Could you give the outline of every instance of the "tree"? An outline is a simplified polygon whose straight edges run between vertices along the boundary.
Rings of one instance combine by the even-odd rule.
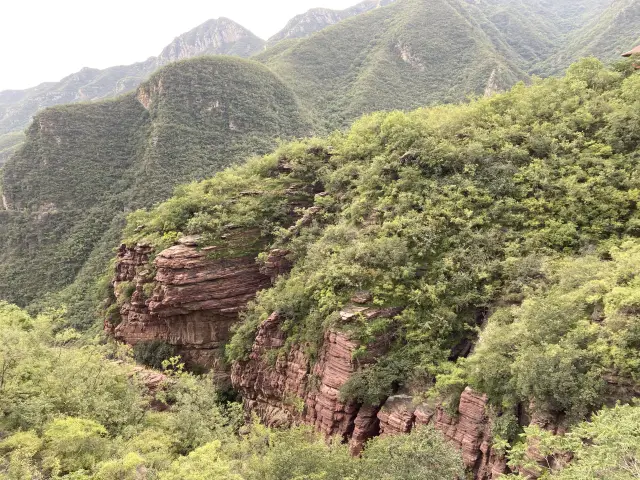
[[[371,479],[390,480],[453,480],[464,477],[464,468],[460,454],[431,426],[415,428],[410,434],[381,437],[376,438],[367,443],[359,468],[359,478],[363,480]]]

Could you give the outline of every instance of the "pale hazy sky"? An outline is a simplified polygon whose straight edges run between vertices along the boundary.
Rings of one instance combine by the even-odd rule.
[[[0,90],[29,88],[45,81],[56,81],[85,67],[102,68],[133,63],[156,55],[177,36],[212,18],[224,16],[234,20],[265,39],[280,30],[290,18],[313,7],[347,8],[360,0],[105,0],[0,0]]]

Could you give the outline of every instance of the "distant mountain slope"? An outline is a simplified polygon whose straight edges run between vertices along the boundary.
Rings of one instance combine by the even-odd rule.
[[[204,54],[221,54],[248,57],[262,49],[265,42],[243,27],[225,17],[217,20],[210,20],[196,28],[178,37],[162,51],[158,57],[152,57],[145,61],[126,66],[117,66],[102,70],[87,68],[66,77],[59,82],[46,83],[27,90],[0,92],[0,136],[9,132],[23,129],[30,122],[33,115],[44,107],[75,102],[95,100],[112,97],[133,90],[153,72],[169,62]]]
[[[327,26],[315,19],[319,15],[330,23],[338,18],[315,9],[291,21],[289,27],[278,35],[282,40],[256,56],[289,84],[302,100],[308,114],[320,131],[343,127],[363,113],[379,110],[406,109],[437,103],[463,100],[470,94],[481,95],[499,91],[546,69],[550,74],[558,71],[543,66],[559,55],[567,60],[567,65],[585,55],[595,53],[606,59],[614,59],[624,49],[620,46],[636,40],[633,29],[640,0],[433,0],[398,0],[387,5]],[[571,49],[574,43],[590,47],[585,49]],[[371,7],[375,1],[359,4]],[[305,35],[309,38],[292,38]]]
[[[207,177],[229,165],[272,148],[277,138],[304,134],[308,131],[298,112],[299,107],[293,93],[262,65],[245,60],[221,57],[204,57],[170,64],[155,74],[135,92],[109,101],[53,107],[39,113],[28,130],[25,144],[7,163],[2,172],[3,192],[8,210],[0,211],[0,297],[23,305],[71,284],[82,269],[93,268],[92,275],[98,274],[119,236],[120,226],[126,212],[166,199],[178,184]]]
[[[595,16],[585,25],[571,32],[567,37],[562,48],[539,66],[536,71],[542,74],[556,74],[562,71],[577,58],[589,56],[595,56],[604,60],[617,59],[624,52],[629,50],[640,43],[640,0],[612,0],[607,7],[600,15]]]
[[[335,10],[324,8],[315,8],[310,10],[303,14],[298,15],[291,19],[283,29],[268,40],[268,44],[272,45],[281,40],[307,37],[314,33],[348,18],[352,17],[389,4],[396,0],[364,0],[356,5],[344,10]]]
[[[309,38],[290,42],[270,49],[257,57],[291,85],[304,104],[315,124],[327,130],[342,126],[363,113],[377,110],[406,109],[434,103],[462,100],[470,93],[482,93],[489,87],[498,89],[506,87],[528,76],[520,66],[517,54],[506,45],[498,45],[473,15],[477,10],[457,0],[399,0],[393,4],[347,20],[318,32]]]
[[[165,48],[157,58],[157,62],[161,65],[174,61],[205,54],[218,55],[232,55],[246,58],[264,49],[265,41],[261,39],[237,23],[227,18],[222,17],[216,20],[212,19],[186,33],[181,35]]]

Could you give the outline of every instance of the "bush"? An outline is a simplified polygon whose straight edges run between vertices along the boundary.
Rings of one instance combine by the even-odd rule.
[[[175,347],[161,340],[140,342],[135,345],[133,349],[135,361],[139,363],[155,369],[162,370],[163,368],[163,361],[167,360],[175,356],[176,352]]]
[[[455,480],[464,476],[464,468],[460,454],[449,445],[441,434],[431,427],[418,427],[409,434],[375,438],[367,443],[362,457],[361,474],[361,479],[402,480]]]

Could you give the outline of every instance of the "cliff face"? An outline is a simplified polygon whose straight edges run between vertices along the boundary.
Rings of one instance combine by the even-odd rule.
[[[148,259],[152,249],[148,246],[120,247],[113,289],[120,306],[119,323],[109,318],[105,326],[120,341],[133,345],[142,342],[161,340],[175,347],[178,352],[188,363],[213,369],[224,378],[226,369],[222,361],[223,348],[229,339],[229,328],[238,320],[238,313],[259,290],[270,284],[270,277],[261,273],[253,257],[210,259],[207,255],[214,247],[199,251],[194,242],[187,239],[180,244],[167,249],[158,254],[151,267]],[[250,238],[255,232],[244,232],[238,236]]]
[[[287,353],[280,353],[285,337],[280,327],[281,318],[274,313],[261,325],[248,360],[232,365],[232,386],[242,393],[246,411],[257,413],[266,424],[272,426],[283,426],[298,422],[310,424],[323,434],[341,436],[349,445],[354,454],[360,453],[366,440],[376,436],[408,433],[417,425],[432,425],[461,450],[466,467],[473,472],[476,479],[497,478],[507,470],[505,460],[491,449],[492,440],[489,421],[486,412],[487,398],[467,388],[461,396],[458,416],[448,415],[441,407],[433,408],[407,395],[397,395],[378,406],[365,406],[351,402],[344,403],[340,399],[339,390],[347,381],[367,360],[356,362],[352,356],[358,345],[347,334],[331,330],[327,331],[316,362],[313,366],[303,348],[297,346]],[[363,308],[358,312],[371,318],[398,313],[388,311]],[[342,317],[348,319],[351,312],[343,312]]]

